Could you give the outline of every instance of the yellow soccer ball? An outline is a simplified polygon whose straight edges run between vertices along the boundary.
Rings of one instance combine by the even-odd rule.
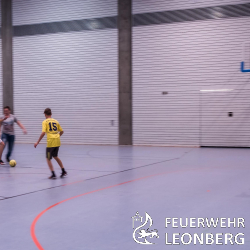
[[[11,160],[9,163],[9,164],[11,167],[15,167],[16,165],[16,161],[15,160]]]

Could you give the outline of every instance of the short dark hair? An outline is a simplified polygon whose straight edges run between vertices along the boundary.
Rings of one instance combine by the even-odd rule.
[[[49,116],[52,115],[51,109],[50,108],[46,108],[44,111],[44,115],[45,114]]]
[[[5,106],[4,109],[6,109],[11,110],[9,106]]]

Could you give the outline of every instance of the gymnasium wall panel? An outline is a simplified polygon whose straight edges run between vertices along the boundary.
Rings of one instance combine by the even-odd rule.
[[[202,111],[201,116],[201,146],[211,146],[244,147],[250,147],[250,125],[249,102],[250,91],[249,84],[249,78],[246,82],[245,86],[240,86],[237,88],[228,89],[228,91],[204,92],[201,95],[201,107]]]
[[[40,23],[56,22],[72,20],[88,19],[101,17],[112,16],[117,16],[117,0],[62,0],[20,0],[13,0],[13,25],[22,25]]]
[[[28,130],[28,135],[23,135],[20,129],[16,128],[16,140],[20,143],[32,143],[37,140],[41,131],[42,122],[45,118],[43,112],[45,108],[50,107],[53,113],[53,117],[59,121],[65,132],[62,138],[62,143],[73,144],[118,144],[118,37],[115,18],[105,18],[117,14],[117,8],[116,1],[91,1],[13,1],[14,37],[13,41],[14,81],[14,106],[16,115]],[[95,26],[95,19],[103,17],[107,22],[97,21],[101,26]],[[71,27],[64,24],[70,22]]]
[[[65,134],[62,138],[65,143],[117,144],[118,139],[117,120],[117,105],[118,101],[117,96],[118,91],[117,86],[117,34],[116,30],[105,30],[97,32],[89,32],[63,33],[51,35],[14,37],[14,87],[15,113],[28,129],[29,134],[23,137],[21,133],[17,133],[17,142],[34,142],[41,131],[41,123],[44,118],[43,111],[46,107],[50,107],[53,112],[53,117],[59,120],[62,126],[65,130]],[[114,120],[114,126],[111,126]]]
[[[250,32],[247,28],[250,23],[250,17],[220,19],[186,22],[175,22],[167,24],[149,25],[139,25],[133,28],[133,111],[134,145],[153,145],[228,146],[249,146],[250,130],[249,112],[246,111],[249,106],[247,97],[250,73],[241,73],[241,67],[243,44],[249,40]],[[215,92],[206,92],[208,91],[231,89],[220,96]],[[227,115],[229,111],[235,112],[233,119]],[[227,130],[227,135],[220,136],[223,128]],[[232,139],[237,137],[237,140]],[[242,127],[238,129],[243,123]]]
[[[133,14],[142,13],[156,12],[165,11],[169,11],[183,9],[189,9],[200,8],[217,6],[228,5],[232,5],[249,3],[249,0],[133,0]]]

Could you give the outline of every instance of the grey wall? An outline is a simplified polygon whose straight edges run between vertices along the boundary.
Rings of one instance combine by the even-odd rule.
[[[142,13],[156,12],[167,11],[175,10],[188,9],[200,8],[218,6],[229,5],[233,5],[249,3],[249,0],[133,0],[133,14]]]
[[[194,4],[189,1],[143,1],[134,0],[133,5],[134,13],[151,12],[134,16],[133,41],[133,132],[134,144],[160,145],[223,146],[250,146],[249,138],[250,134],[250,120],[248,99],[249,95],[249,73],[242,73],[240,67],[243,43],[248,42],[250,34],[247,28],[250,23],[250,5],[224,6],[199,9],[191,9],[195,7],[203,7],[222,3],[226,4],[239,3],[239,1],[198,1]],[[228,88],[232,91],[214,92],[203,92],[199,90],[220,90]],[[228,112],[234,112],[234,117],[228,117]],[[182,9],[177,11],[167,11],[174,9]],[[151,13],[159,10],[163,11],[159,13]],[[189,9],[188,11],[181,8]]]
[[[48,106],[53,109],[53,113],[68,133],[63,139],[63,143],[110,144],[119,144],[127,145],[132,143],[142,145],[240,146],[250,146],[248,141],[250,120],[248,113],[249,73],[241,73],[240,64],[244,59],[246,68],[250,67],[250,50],[248,26],[250,22],[250,6],[246,0],[213,0],[173,1],[157,0],[133,0],[133,26],[132,39],[133,49],[132,66],[131,61],[130,13],[124,1],[117,2],[116,0],[102,1],[60,1],[21,1],[13,0],[14,42],[14,111],[30,132],[27,136],[23,136],[18,129],[17,142],[34,142],[40,132],[39,126],[43,119],[43,109]],[[67,118],[72,112],[76,115],[71,119]],[[228,118],[228,112],[234,112],[233,117]],[[118,6],[122,14],[117,18]],[[118,36],[117,19],[120,23]],[[246,50],[242,48],[246,42]]]
[[[41,131],[41,124],[44,118],[43,111],[46,107],[52,108],[53,115],[60,123],[65,131],[65,135],[61,138],[63,143],[80,144],[118,144],[118,33],[116,21],[117,11],[117,0],[101,1],[25,1],[13,0],[14,41],[13,45],[14,57],[14,100],[15,112],[17,116],[27,128],[29,135],[22,135],[21,131],[17,129],[17,142],[35,142]]]
[[[70,20],[90,19],[93,18],[111,16],[117,16],[117,1],[111,0],[83,0],[46,0],[42,1],[38,0],[21,0],[23,1],[13,0],[13,25],[19,25],[32,24],[54,22],[60,22]]]

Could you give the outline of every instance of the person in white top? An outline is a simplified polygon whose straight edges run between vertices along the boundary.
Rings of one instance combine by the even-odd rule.
[[[5,165],[5,164],[2,160],[2,155],[4,148],[5,145],[3,141],[0,139],[0,165]],[[2,118],[4,119],[0,119],[0,127],[2,122],[3,121],[7,118]]]
[[[4,109],[4,116],[0,118],[2,122],[1,123],[1,133],[2,131],[1,140],[6,144],[8,144],[8,151],[6,155],[6,159],[9,163],[10,159],[10,155],[11,156],[14,145],[15,138],[14,123],[17,123],[21,129],[22,129],[24,134],[27,134],[27,132],[23,125],[20,122],[15,116],[11,114],[11,110],[9,106],[5,106]]]

